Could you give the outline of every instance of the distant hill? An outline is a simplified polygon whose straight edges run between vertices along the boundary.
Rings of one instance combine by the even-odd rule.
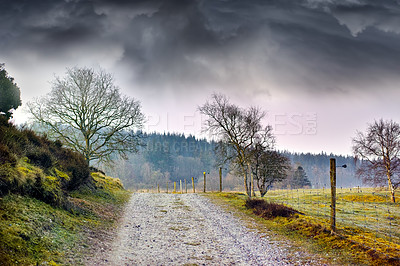
[[[164,184],[168,180],[172,182],[199,176],[204,172],[209,172],[213,169],[215,162],[214,149],[215,143],[209,142],[203,139],[197,139],[193,136],[185,136],[182,134],[164,134],[154,133],[148,134],[144,133],[142,140],[143,144],[138,153],[130,155],[127,161],[121,161],[117,162],[113,165],[113,169],[107,170],[115,176],[119,176],[124,184],[126,188],[139,187],[150,187],[158,183]]]
[[[151,133],[149,134],[144,134],[143,145],[139,150],[138,154],[130,155],[128,161],[122,161],[116,162],[113,170],[109,169],[115,176],[119,176],[126,187],[131,188],[147,188],[154,186],[158,183],[164,185],[167,180],[171,182],[187,179],[190,180],[191,176],[200,181],[204,171],[217,176],[218,168],[216,165],[216,157],[214,153],[216,142],[210,142],[204,139],[198,139],[193,136],[186,136],[182,134],[167,134]],[[291,160],[293,168],[299,165],[303,167],[313,187],[317,188],[328,187],[329,183],[329,159],[335,156],[338,165],[347,164],[347,169],[338,168],[337,173],[337,183],[339,187],[352,187],[361,185],[361,181],[355,177],[354,157],[337,156],[330,154],[293,153],[285,151],[280,152]],[[223,174],[225,179],[229,175],[228,179],[232,180],[233,173],[229,174],[224,169]]]

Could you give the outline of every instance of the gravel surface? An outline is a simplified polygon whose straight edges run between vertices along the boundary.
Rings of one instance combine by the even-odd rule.
[[[224,211],[219,207],[213,204],[206,198],[196,194],[161,194],[139,193],[133,195],[126,208],[124,216],[117,235],[109,250],[108,256],[93,258],[92,263],[98,265],[245,265],[285,265],[289,264],[286,258],[288,246],[283,243],[271,241],[268,236],[259,234],[248,229],[241,224],[239,219]]]

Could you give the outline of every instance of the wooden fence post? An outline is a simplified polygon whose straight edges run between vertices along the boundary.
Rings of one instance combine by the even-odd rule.
[[[330,161],[330,172],[331,192],[331,213],[330,217],[331,231],[332,234],[336,232],[336,160],[333,158],[331,158]]]
[[[192,181],[193,193],[195,193],[195,186],[194,181],[194,177],[191,178]]]
[[[176,182],[174,182],[174,188],[173,192],[176,193]]]
[[[203,172],[204,178],[204,186],[203,191],[205,194],[206,190],[206,172]]]
[[[220,166],[219,171],[219,179],[220,183],[219,192],[222,192],[222,169]]]
[[[180,180],[180,193],[183,194],[182,180]]]
[[[168,193],[168,180],[166,183],[166,193]]]

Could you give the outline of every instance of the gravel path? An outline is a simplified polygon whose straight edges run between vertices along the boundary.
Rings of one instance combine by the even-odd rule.
[[[252,265],[286,265],[285,254],[285,245],[268,240],[268,236],[262,236],[242,226],[237,218],[211,203],[208,199],[196,194],[159,194],[139,193],[133,195],[126,208],[124,217],[117,236],[111,247],[110,256],[95,264],[110,265]]]

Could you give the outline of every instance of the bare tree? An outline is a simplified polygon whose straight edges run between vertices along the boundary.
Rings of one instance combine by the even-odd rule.
[[[357,135],[353,140],[353,152],[357,159],[361,159],[362,161],[357,171],[358,175],[363,178],[364,182],[371,183],[375,185],[383,185],[386,181],[391,192],[391,198],[394,203],[395,201],[395,190],[400,186],[400,128],[399,124],[391,120],[387,121],[382,119],[369,125],[366,134],[357,131]]]
[[[230,147],[233,152],[232,162],[234,162],[240,170],[244,178],[244,184],[247,194],[251,197],[252,186],[253,182],[248,178],[248,174],[252,175],[250,168],[251,160],[250,160],[252,148],[256,143],[266,148],[274,146],[274,138],[271,132],[272,128],[269,126],[263,127],[261,121],[264,117],[266,113],[255,107],[243,109],[233,104],[231,104],[226,96],[219,94],[212,94],[211,101],[207,101],[204,105],[199,107],[199,111],[209,117],[205,122],[206,127],[205,130],[218,137],[222,142]]]
[[[66,76],[62,78],[58,77],[53,81],[51,92],[45,96],[29,103],[28,108],[34,119],[47,130],[49,135],[62,141],[67,146],[83,154],[88,163],[94,160],[101,162],[109,162],[114,154],[126,158],[126,152],[136,152],[139,140],[138,135],[133,131],[142,128],[144,120],[140,104],[137,100],[120,95],[119,88],[114,85],[113,77],[102,70],[96,72],[92,69],[86,68],[67,69]]]
[[[256,147],[252,155],[252,165],[251,169],[258,188],[262,198],[264,196],[275,182],[279,182],[285,179],[291,167],[290,164],[290,160],[286,157],[273,150],[266,150],[261,147]]]

